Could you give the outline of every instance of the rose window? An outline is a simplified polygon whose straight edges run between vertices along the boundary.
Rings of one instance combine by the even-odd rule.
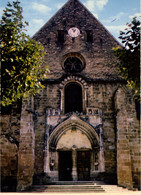
[[[82,63],[80,59],[76,57],[69,57],[65,60],[64,64],[64,68],[66,72],[80,72],[81,71],[83,67]]]

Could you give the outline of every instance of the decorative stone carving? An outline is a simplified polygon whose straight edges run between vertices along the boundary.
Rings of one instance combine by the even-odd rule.
[[[59,88],[62,89],[67,83],[72,81],[72,82],[76,81],[74,82],[78,82],[85,88],[83,89],[88,89],[88,87],[86,81],[84,79],[83,80],[81,76],[69,76],[66,78],[60,83]]]

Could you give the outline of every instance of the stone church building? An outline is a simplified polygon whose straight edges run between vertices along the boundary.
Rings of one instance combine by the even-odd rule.
[[[68,0],[66,4],[34,35],[33,39],[39,42],[44,46],[46,53],[44,63],[41,67],[44,69],[49,66],[48,78],[43,81],[44,87],[39,93],[32,97],[23,99],[21,105],[13,108],[10,113],[6,112],[2,114],[1,125],[2,123],[1,140],[1,164],[2,182],[3,190],[23,190],[34,184],[45,184],[56,181],[95,181],[100,180],[109,183],[117,184],[129,188],[139,188],[140,184],[140,176],[141,164],[140,160],[139,123],[136,112],[135,103],[130,90],[123,79],[117,74],[117,60],[113,55],[113,47],[121,46],[107,30],[87,9],[79,0]]]

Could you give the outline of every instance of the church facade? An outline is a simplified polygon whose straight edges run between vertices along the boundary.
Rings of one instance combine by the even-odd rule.
[[[16,182],[17,190],[23,190],[33,184],[45,184],[56,181],[90,181],[99,180],[120,185],[129,188],[139,188],[140,184],[140,171],[141,167],[140,156],[139,123],[137,119],[134,100],[130,91],[125,82],[117,73],[117,60],[113,55],[113,47],[122,47],[99,21],[89,12],[79,0],[70,0],[32,37],[44,46],[46,53],[44,62],[42,68],[44,69],[49,66],[48,78],[43,81],[44,87],[39,93],[32,97],[23,99],[22,104],[21,111],[14,110],[10,115],[5,114],[2,118],[2,134],[1,138],[2,148],[2,174],[3,182],[7,181],[11,178]]]

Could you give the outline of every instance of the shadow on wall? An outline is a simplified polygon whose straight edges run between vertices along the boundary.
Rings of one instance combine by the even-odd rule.
[[[16,192],[17,184],[17,177],[15,176],[1,176],[1,192]]]

